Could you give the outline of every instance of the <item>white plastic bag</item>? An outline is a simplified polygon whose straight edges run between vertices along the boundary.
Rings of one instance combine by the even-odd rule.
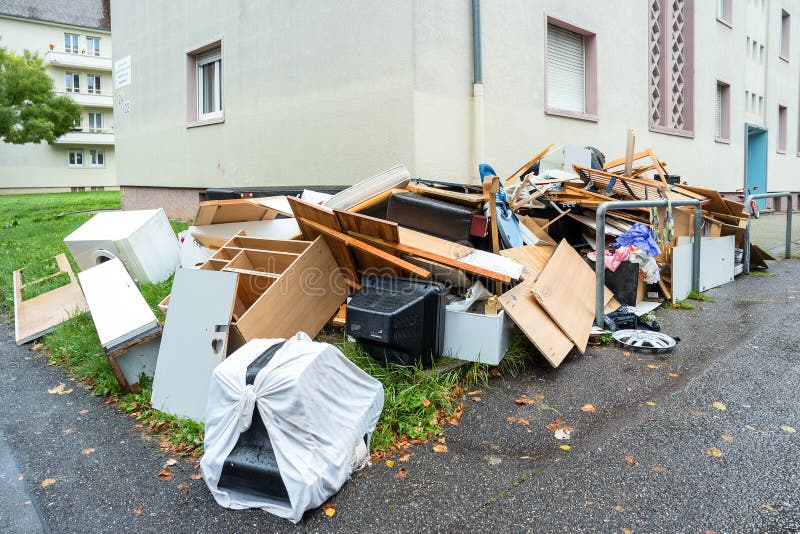
[[[306,510],[318,507],[339,490],[354,470],[364,466],[368,458],[369,445],[364,443],[363,437],[371,435],[382,411],[384,398],[382,385],[354,364],[332,345],[314,342],[304,333],[300,332],[285,343],[258,374],[251,386],[245,384],[247,367],[262,353],[282,339],[259,339],[250,341],[216,367],[210,385],[205,425],[205,453],[201,463],[203,476],[216,501],[222,506],[235,509],[259,508],[297,523]],[[241,433],[249,428],[255,406],[257,407],[271,440],[280,473],[289,497],[289,504],[217,487],[224,462],[234,447]]]

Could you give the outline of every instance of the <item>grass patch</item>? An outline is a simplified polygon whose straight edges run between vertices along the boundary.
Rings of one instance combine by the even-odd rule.
[[[22,290],[22,301],[28,300],[58,288],[66,285],[70,283],[70,278],[68,274],[63,272],[40,281],[25,286]]]
[[[24,285],[41,279],[45,277],[59,272],[59,268],[55,258],[48,258],[48,259],[30,264],[22,267],[21,280]]]
[[[695,305],[692,303],[686,300],[682,300],[670,305],[672,308],[677,309],[690,310],[695,309]]]
[[[692,300],[708,302],[714,302],[714,298],[700,293],[695,291],[690,291],[687,298]]]

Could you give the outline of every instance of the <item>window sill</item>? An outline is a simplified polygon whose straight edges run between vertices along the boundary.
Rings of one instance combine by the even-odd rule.
[[[718,18],[716,20],[720,23],[726,26],[731,29],[733,29],[732,22],[723,18],[717,17]]]
[[[778,55],[779,59],[785,61],[783,62],[789,63],[790,61],[790,59],[789,58],[784,56],[781,54]]]
[[[649,131],[656,133],[688,138],[694,138],[695,134],[694,130],[679,130],[657,126],[649,125]]]
[[[544,111],[546,115],[560,116],[563,117],[594,122],[598,122],[599,118],[596,114],[575,112],[573,111],[563,110],[551,108],[546,107]]]
[[[716,143],[727,144],[729,145],[731,143],[730,139],[726,138],[715,138],[715,141]]]
[[[225,121],[224,114],[223,116],[215,118],[196,121],[188,121],[185,128],[192,128],[210,125],[224,123]]]

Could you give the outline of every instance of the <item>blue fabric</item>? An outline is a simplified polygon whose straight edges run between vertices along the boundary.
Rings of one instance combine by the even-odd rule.
[[[650,228],[642,223],[636,223],[626,232],[617,238],[614,244],[610,245],[614,248],[622,246],[635,246],[646,252],[649,256],[653,257],[657,256],[661,253],[660,249]]]

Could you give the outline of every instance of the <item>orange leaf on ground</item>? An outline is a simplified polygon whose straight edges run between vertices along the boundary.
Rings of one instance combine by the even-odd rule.
[[[172,480],[174,477],[174,475],[169,468],[170,467],[164,467],[157,475],[158,478],[162,480]]]
[[[769,511],[773,511],[774,509],[771,505],[767,504],[762,504],[758,506],[760,507],[758,508]]]
[[[662,473],[666,472],[666,469],[662,467],[656,466],[654,466],[651,470],[652,472],[657,473]]]
[[[734,442],[734,438],[731,436],[726,434],[722,434],[721,437],[724,441],[728,443],[732,443]]]
[[[469,392],[468,391],[467,395],[470,396],[481,394],[482,390],[474,390]]]
[[[438,444],[433,446],[433,451],[436,453],[444,453],[448,452],[448,449],[446,445],[440,444]]]
[[[87,455],[91,454],[95,452],[95,449],[93,448],[84,448],[83,450],[82,448],[81,454],[86,455]]]
[[[402,455],[397,459],[401,462],[407,462],[410,458],[410,457],[414,455],[414,453],[406,453]]]
[[[395,478],[406,478],[407,476],[407,469],[404,467],[400,467],[397,474],[396,473]]]
[[[431,403],[430,402],[428,399],[424,399],[421,403],[422,406],[427,408],[428,407],[429,407]]]
[[[392,460],[386,460],[386,462],[385,463],[388,468],[393,468],[395,464],[396,463]]]
[[[42,488],[46,488],[52,485],[56,482],[56,479],[52,478],[49,478],[42,480],[41,484],[40,484]]]
[[[515,403],[522,405],[529,405],[534,403],[535,401],[534,400],[529,398],[526,395],[522,394],[524,395],[520,395],[516,400],[515,398]]]
[[[567,432],[571,432],[575,429],[565,423],[558,417],[554,422],[547,425],[545,427],[554,432],[559,430],[563,430]]]
[[[184,482],[180,482],[182,483],[178,484],[177,489],[183,491],[188,494],[189,492],[190,487],[188,483]]]
[[[620,505],[616,505],[618,506],[614,506],[612,509],[617,512],[621,512],[624,511],[624,507]]]
[[[518,423],[524,426],[529,426],[529,421],[525,419],[520,418],[519,420],[518,418]]]
[[[202,479],[202,473],[196,472],[198,473],[193,473],[188,477],[192,480],[198,480]]]
[[[516,418],[512,416],[508,416],[507,418],[506,416],[506,421],[512,423],[517,422],[517,418]]]
[[[580,408],[581,411],[589,413],[594,413],[596,412],[596,408],[591,404],[587,404]]]
[[[481,397],[477,396],[472,397],[472,399],[474,402],[479,402],[481,401]]]
[[[133,511],[134,515],[139,516],[141,515],[143,510],[143,506],[136,506]]]
[[[633,466],[638,465],[638,464],[632,456],[628,455],[627,454],[624,458],[625,461],[629,464]]]

